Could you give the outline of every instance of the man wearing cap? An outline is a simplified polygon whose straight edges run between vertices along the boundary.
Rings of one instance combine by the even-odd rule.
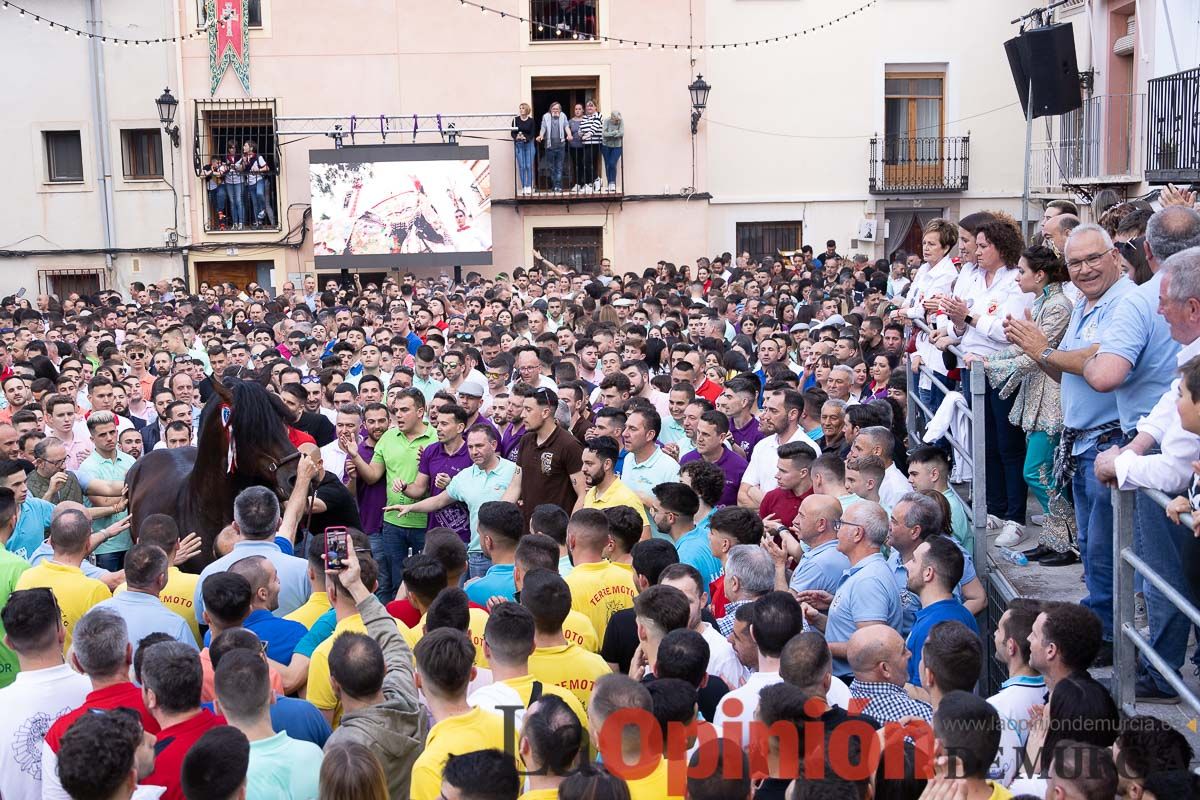
[[[487,392],[485,384],[474,378],[467,378],[459,386],[457,392],[458,404],[468,413],[467,430],[478,424],[485,424],[494,429],[499,437],[500,432],[497,426],[488,418],[482,415],[480,410],[484,403]]]

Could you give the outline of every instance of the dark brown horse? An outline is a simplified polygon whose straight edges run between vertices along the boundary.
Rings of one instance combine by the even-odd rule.
[[[150,515],[162,512],[176,519],[182,536],[195,531],[203,541],[201,552],[184,566],[197,572],[214,559],[213,544],[220,531],[233,520],[233,499],[245,488],[255,485],[271,487],[284,499],[293,482],[298,452],[289,440],[278,402],[260,384],[234,379],[227,385],[214,381],[215,392],[202,411],[197,446],[148,451],[125,476],[130,498],[131,533],[136,542],[140,522]]]

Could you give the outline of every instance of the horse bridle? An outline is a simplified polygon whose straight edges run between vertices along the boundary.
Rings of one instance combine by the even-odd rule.
[[[309,487],[307,503],[308,505],[308,512],[304,526],[304,530],[309,531],[313,512],[313,505],[319,481],[314,480]],[[304,455],[298,450],[285,456],[277,462],[273,461],[269,463],[269,469],[272,474],[277,473],[279,468],[298,460]]]

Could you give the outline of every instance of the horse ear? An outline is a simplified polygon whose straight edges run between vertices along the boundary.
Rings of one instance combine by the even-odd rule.
[[[233,400],[231,392],[226,384],[224,384],[217,372],[214,371],[211,376],[212,385],[215,392],[223,403],[232,405]]]

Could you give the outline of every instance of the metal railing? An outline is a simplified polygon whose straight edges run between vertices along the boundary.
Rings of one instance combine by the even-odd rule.
[[[611,175],[604,159],[604,147],[592,145],[581,148],[564,148],[560,163],[550,156],[541,144],[534,143],[530,167],[533,181],[528,188],[523,183],[530,175],[522,175],[519,150],[514,142],[514,196],[519,201],[556,202],[590,200],[610,200],[624,195],[624,154],[619,157]],[[552,173],[556,168],[561,172],[557,188]]]
[[[950,137],[919,137],[875,136],[870,139],[870,160],[869,191],[874,194],[894,193],[960,192],[969,189],[969,135]]]
[[[949,430],[945,437],[955,452],[955,458],[966,465],[971,473],[972,489],[970,498],[963,500],[970,510],[973,532],[972,555],[977,571],[986,585],[985,573],[987,550],[986,534],[987,516],[985,499],[986,475],[985,460],[982,456],[986,449],[985,438],[984,401],[986,390],[986,378],[982,363],[977,361],[970,366],[967,389],[971,399],[969,404],[965,399],[955,400],[960,408],[967,411],[971,419],[969,441],[961,441]],[[906,366],[908,386],[907,422],[910,435],[918,431],[923,435],[926,423],[937,411],[922,403],[916,390],[920,382],[920,376],[926,376],[945,395],[953,391],[944,381],[944,377],[921,364],[917,376]],[[962,360],[966,355],[957,346],[951,345],[946,350]],[[930,329],[923,320],[913,320],[913,326],[928,334]]]
[[[1200,181],[1200,66],[1171,75],[1149,80],[1147,88],[1148,97],[1146,135],[1147,145],[1145,171],[1147,181],[1153,183],[1183,183]]]
[[[1143,143],[1142,122],[1145,112],[1146,96],[1142,94],[1096,95],[1084,101],[1082,107],[1066,114],[1045,118],[1044,140],[1033,144],[1031,155],[1031,189],[1041,192],[1058,192],[1071,185],[1113,182],[1137,182],[1141,175],[1141,165],[1138,157]]]
[[[529,0],[529,36],[531,42],[556,42],[595,41],[598,33],[597,0]]]
[[[1134,622],[1135,571],[1147,583],[1153,586],[1179,611],[1190,619],[1194,625],[1200,626],[1200,611],[1175,587],[1170,584],[1133,551],[1135,491],[1113,490],[1112,497],[1113,513],[1114,599],[1114,664],[1112,684],[1112,694],[1119,708],[1126,714],[1135,714],[1138,655],[1144,657],[1191,708],[1195,714],[1200,714],[1200,699],[1139,631]],[[1142,489],[1143,494],[1164,509],[1172,499],[1159,490]],[[1180,521],[1190,529],[1193,523],[1191,514],[1183,514]]]

